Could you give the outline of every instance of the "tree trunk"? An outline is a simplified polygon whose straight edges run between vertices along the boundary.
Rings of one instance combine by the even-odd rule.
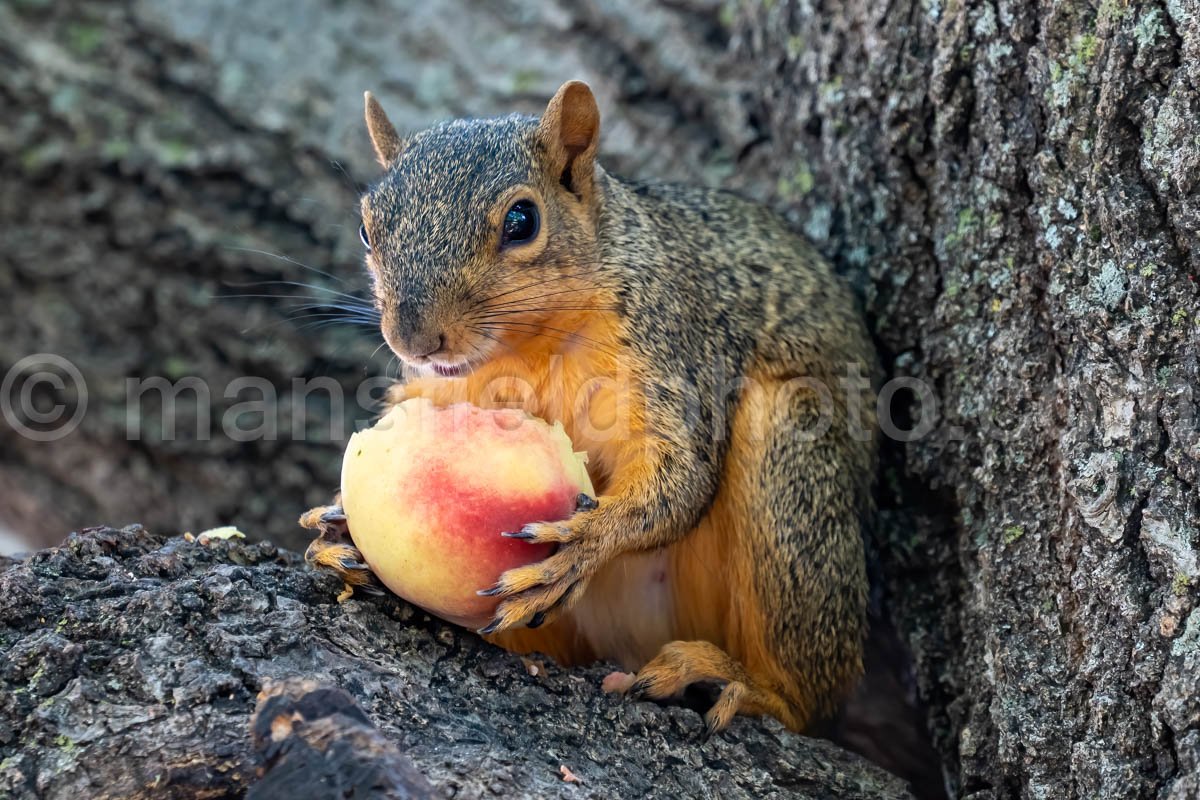
[[[722,3],[717,0],[375,3],[144,0],[125,4],[21,0],[0,6],[0,181],[0,292],[25,301],[0,319],[0,368],[38,351],[67,356],[86,378],[90,401],[80,429],[55,443],[37,442],[0,428],[0,513],[29,534],[134,518],[169,531],[231,522],[296,545],[293,518],[326,498],[336,483],[340,434],[371,415],[351,395],[341,410],[318,390],[304,403],[291,378],[327,376],[350,389],[387,366],[370,355],[378,340],[346,329],[300,330],[321,317],[288,322],[288,301],[230,297],[295,290],[249,282],[293,279],[358,294],[356,188],[375,174],[360,121],[361,91],[372,88],[404,130],[450,115],[536,112],[565,77],[587,78],[601,99],[605,164],[621,173],[724,185],[770,201],[861,287],[888,375],[907,379],[884,405],[905,437],[890,437],[881,482],[882,524],[872,543],[879,603],[914,654],[914,679],[952,787],[966,797],[1189,796],[1200,792],[1200,649],[1196,411],[1200,241],[1200,5],[1194,0],[1029,3],[950,0]],[[127,437],[127,376],[204,377],[212,392],[214,432],[230,407],[255,396],[222,397],[237,376],[262,375],[278,397],[266,407],[280,429],[274,441],[196,440],[194,416],[181,415],[175,441],[159,441],[154,398],[144,399],[140,441]],[[331,279],[245,248],[282,255],[337,275]]]
[[[937,743],[962,796],[1191,797],[1200,792],[1200,654],[1197,486],[1200,445],[1195,426],[1199,313],[1196,276],[1200,262],[1200,5],[1194,2],[948,2],[851,3],[834,11],[815,3],[764,3],[744,12],[736,27],[738,59],[762,68],[752,110],[764,139],[753,158],[776,168],[775,200],[845,271],[863,277],[872,324],[891,374],[919,380],[896,394],[897,422],[915,433],[912,442],[894,442],[884,477],[890,520],[877,544],[885,576],[885,603],[914,651],[922,696],[931,707]]]

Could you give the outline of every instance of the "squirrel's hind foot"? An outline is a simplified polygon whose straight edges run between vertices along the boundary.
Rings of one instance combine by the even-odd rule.
[[[795,731],[802,728],[803,722],[795,707],[780,694],[756,681],[743,666],[714,644],[704,641],[674,641],[663,646],[658,655],[640,669],[626,689],[626,694],[636,699],[665,699],[679,694],[691,684],[706,681],[725,682],[717,701],[705,714],[704,739],[725,729],[736,714],[753,715],[770,714]]]
[[[314,508],[302,515],[299,521],[301,527],[317,530],[319,535],[309,545],[305,553],[305,561],[313,567],[334,572],[342,579],[344,588],[337,598],[339,603],[349,599],[357,589],[369,594],[383,594],[376,578],[351,540],[346,516],[339,504]]]

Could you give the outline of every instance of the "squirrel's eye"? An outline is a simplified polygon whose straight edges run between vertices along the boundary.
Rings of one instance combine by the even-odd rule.
[[[359,232],[360,239],[364,247],[369,250],[371,249],[371,243],[365,225],[360,225]]]
[[[537,235],[539,228],[539,219],[537,207],[532,201],[523,200],[514,204],[507,212],[503,221],[501,245],[524,243],[533,239]]]

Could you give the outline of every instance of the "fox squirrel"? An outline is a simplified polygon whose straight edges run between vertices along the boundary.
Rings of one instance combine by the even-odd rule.
[[[869,380],[875,354],[851,293],[820,256],[767,209],[721,191],[620,180],[596,164],[600,112],[589,86],[573,80],[562,86],[541,116],[452,121],[403,140],[369,92],[365,115],[374,150],[387,174],[361,199],[362,236],[384,337],[411,374],[389,394],[392,403],[420,395],[440,404],[517,405],[550,421],[560,420],[578,448],[586,450],[597,494],[565,522],[530,525],[523,536],[559,546],[545,561],[506,572],[486,593],[505,598],[482,634],[511,651],[545,653],[566,666],[607,658],[637,673],[614,683],[637,696],[663,699],[700,680],[725,683],[706,719],[708,733],[723,729],[736,713],[773,715],[795,731],[831,711],[861,673],[868,593],[860,526],[871,512],[876,453],[872,422],[875,396]],[[323,532],[307,551],[310,562],[340,572],[350,588],[368,583],[370,574],[346,536],[345,516],[333,505],[308,512],[301,523]]]

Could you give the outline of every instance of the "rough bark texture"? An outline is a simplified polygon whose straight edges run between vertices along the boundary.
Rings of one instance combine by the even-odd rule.
[[[1200,442],[1195,429],[1199,349],[1200,182],[1200,6],[1193,2],[950,2],[852,3],[834,13],[817,3],[764,3],[739,23],[739,59],[772,69],[754,107],[767,137],[761,156],[781,170],[777,199],[841,266],[865,278],[873,324],[894,376],[915,376],[934,393],[912,416],[936,421],[926,437],[895,449],[887,480],[899,505],[919,518],[910,527],[892,524],[879,542],[892,612],[915,652],[923,695],[933,708],[938,742],[964,796],[1194,797],[1200,786],[1200,614],[1193,610],[1200,583],[1197,555]]]
[[[0,182],[0,292],[22,307],[0,318],[0,366],[41,350],[71,357],[88,377],[92,405],[80,431],[51,446],[0,431],[0,511],[35,532],[104,520],[145,519],[166,530],[235,520],[252,532],[288,537],[296,510],[323,500],[336,480],[337,448],[320,432],[337,412],[310,400],[307,442],[126,442],[124,375],[200,375],[213,383],[219,421],[227,382],[244,373],[269,377],[286,407],[292,377],[326,375],[351,385],[365,374],[375,340],[334,329],[313,336],[286,322],[279,301],[219,299],[249,280],[308,280],[300,267],[227,247],[266,249],[332,271],[358,289],[353,183],[373,176],[358,115],[362,89],[373,88],[405,129],[445,116],[536,110],[564,77],[584,77],[596,86],[605,115],[605,162],[623,173],[724,184],[772,201],[861,287],[888,373],[920,379],[933,397],[895,396],[897,419],[930,424],[922,437],[890,446],[882,483],[885,518],[874,544],[880,600],[915,655],[915,679],[953,787],[966,797],[1192,796],[1200,792],[1200,642],[1196,427],[1200,241],[1200,4],[1195,2],[959,0],[721,3],[702,0],[518,3],[205,2],[57,3],[22,0],[0,6]],[[367,418],[348,401],[343,418]]]
[[[603,667],[568,672],[541,663],[533,676],[522,659],[430,618],[393,598],[333,603],[338,581],[297,566],[298,558],[269,544],[162,540],[139,528],[89,531],[0,574],[0,796],[15,798],[173,798],[278,797],[283,786],[292,800],[332,797],[333,774],[367,795],[362,758],[420,797],[421,772],[443,797],[611,798],[616,797],[792,797],[907,798],[901,781],[826,742],[789,734],[773,721],[736,720],[728,733],[701,743],[702,717],[684,708],[623,701],[600,691]],[[328,698],[295,706],[307,722],[297,726],[294,710],[264,705],[265,722],[255,725],[255,741],[274,766],[258,783],[263,762],[250,742],[255,696],[269,684],[297,675],[348,692],[373,721],[383,739],[355,724],[356,710]],[[305,760],[293,745],[289,756],[264,743],[283,723],[310,740],[334,738],[353,745],[327,748],[328,757]],[[326,722],[341,733],[329,738],[318,729]],[[309,775],[309,782],[290,780],[291,771]],[[564,782],[562,765],[580,780]],[[320,767],[329,783],[311,780]]]

